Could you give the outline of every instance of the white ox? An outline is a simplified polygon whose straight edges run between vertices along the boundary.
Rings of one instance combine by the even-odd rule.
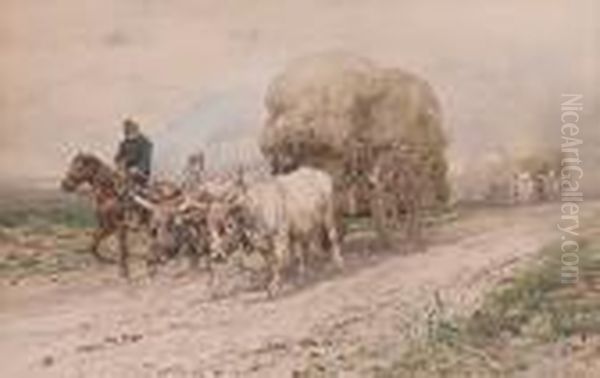
[[[534,174],[527,172],[515,173],[512,178],[511,185],[512,192],[511,195],[511,204],[526,204],[530,203],[557,200],[560,196],[560,183],[554,171],[550,170],[549,172]]]
[[[239,246],[249,251],[258,251],[266,261],[270,276],[267,286],[268,295],[272,296],[278,291],[281,279],[281,273],[289,258],[294,257],[298,260],[300,273],[303,273],[307,249],[315,246],[328,247],[331,258],[339,269],[343,266],[334,216],[333,193],[333,180],[327,173],[316,169],[304,167],[285,175],[273,176],[261,182],[246,186],[240,183],[222,199],[211,204],[208,217],[208,226],[210,234],[211,252],[215,258],[223,258],[234,252]]]
[[[520,172],[513,175],[512,186],[512,194],[511,199],[513,204],[525,204],[533,202],[535,197],[536,191],[534,179],[530,172]]]

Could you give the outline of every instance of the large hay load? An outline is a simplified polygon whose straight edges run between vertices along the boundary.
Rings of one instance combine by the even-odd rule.
[[[446,179],[447,166],[445,156],[446,142],[441,124],[441,112],[439,103],[431,87],[422,79],[401,70],[380,68],[368,60],[353,55],[336,53],[319,55],[296,61],[272,83],[266,98],[267,117],[261,134],[261,148],[275,173],[288,171],[300,165],[314,166],[328,171],[336,180],[338,198],[344,198],[341,208],[345,214],[373,214],[369,201],[363,200],[373,195],[371,181],[376,164],[387,154],[411,151],[414,169],[426,174],[432,184],[427,186],[434,192],[429,207],[444,205],[449,199],[449,186]]]

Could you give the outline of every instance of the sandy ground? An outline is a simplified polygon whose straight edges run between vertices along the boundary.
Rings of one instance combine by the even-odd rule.
[[[100,268],[53,282],[29,282],[17,286],[0,286],[0,377],[111,377],[299,377],[311,369],[332,371],[343,377],[365,377],[376,367],[397,358],[405,340],[422,328],[434,297],[438,296],[449,311],[469,311],[486,289],[535,256],[537,249],[558,236],[555,225],[561,212],[556,204],[519,209],[477,210],[442,228],[425,254],[389,254],[384,257],[351,259],[347,271],[298,288],[292,288],[276,300],[267,300],[262,292],[247,290],[211,300],[203,274],[160,278],[152,282],[140,279],[129,286],[111,277],[114,271]],[[586,211],[598,210],[600,204],[588,204]]]

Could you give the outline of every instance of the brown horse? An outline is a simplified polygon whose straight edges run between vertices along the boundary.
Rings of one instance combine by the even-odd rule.
[[[111,263],[115,261],[101,255],[98,251],[101,242],[108,237],[116,233],[119,242],[120,254],[119,262],[121,276],[128,278],[129,274],[128,260],[129,252],[127,243],[128,225],[127,221],[129,208],[123,197],[124,180],[119,174],[94,155],[79,152],[73,159],[67,172],[61,183],[62,189],[68,192],[74,192],[83,184],[87,184],[91,187],[98,226],[94,232],[90,250],[94,257],[99,261],[105,263]]]

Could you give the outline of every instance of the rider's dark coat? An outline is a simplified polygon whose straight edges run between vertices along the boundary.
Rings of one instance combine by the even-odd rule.
[[[141,134],[133,138],[129,138],[125,139],[121,142],[116,156],[115,161],[119,166],[123,166],[128,170],[135,168],[149,179],[151,172],[151,163],[153,146],[149,139]]]

